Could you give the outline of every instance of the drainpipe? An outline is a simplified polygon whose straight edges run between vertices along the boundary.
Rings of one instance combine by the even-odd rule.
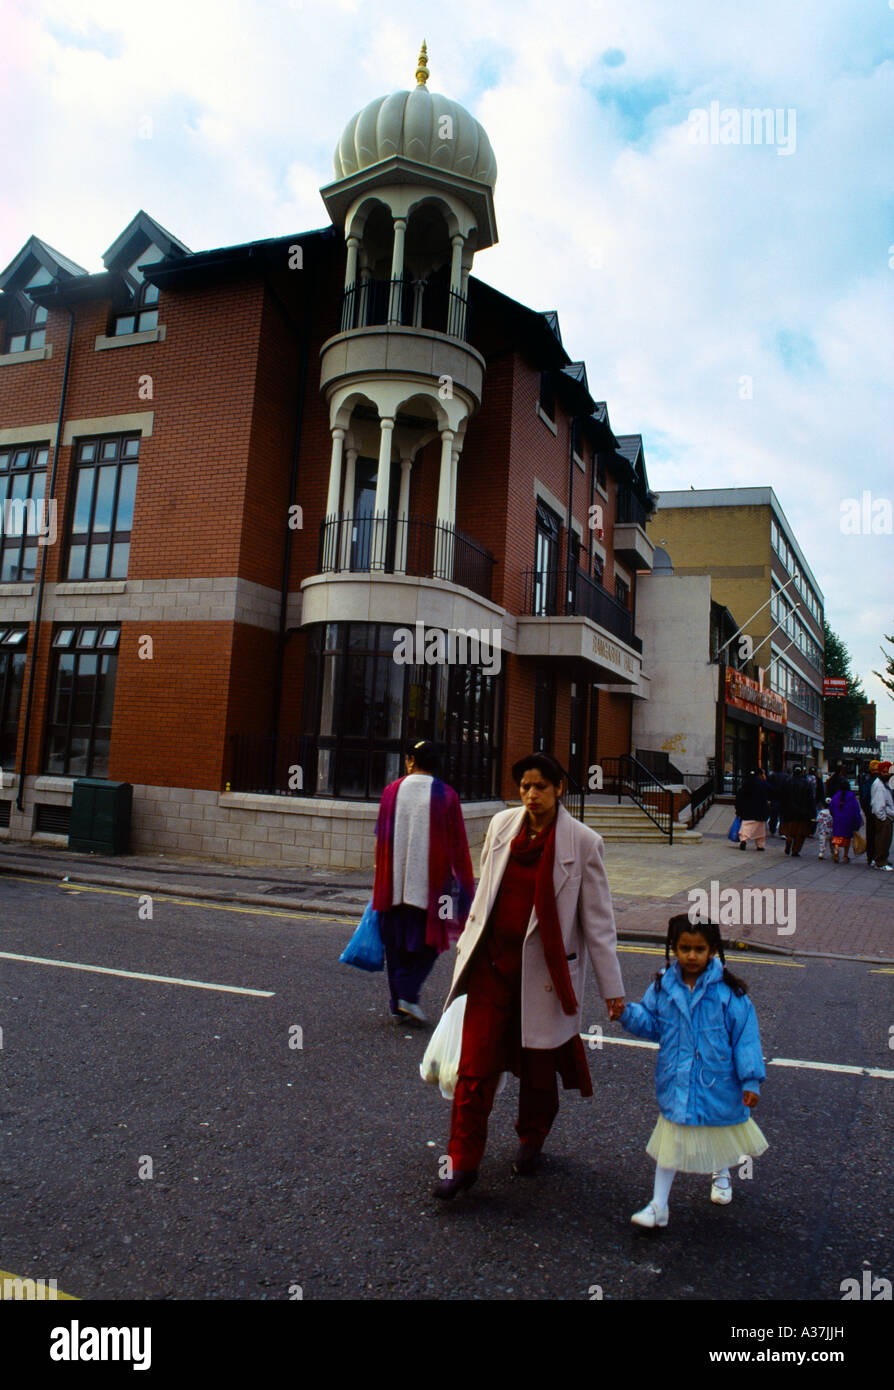
[[[21,762],[16,800],[16,809],[22,812],[25,772],[32,713],[34,684],[40,636],[40,624],[44,594],[49,546],[39,547],[43,550],[35,609],[33,646],[30,656]],[[48,515],[51,500],[54,500],[65,405],[69,375],[74,325],[74,314],[71,306],[67,306],[69,315],[69,329],[55,440],[51,475],[46,493]]]

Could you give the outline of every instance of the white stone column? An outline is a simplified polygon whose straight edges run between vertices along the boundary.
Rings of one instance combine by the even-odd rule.
[[[356,284],[359,243],[359,239],[352,235],[347,238],[347,255],[343,305],[341,327],[342,331],[347,331],[355,326],[357,309],[358,289]]]
[[[398,217],[393,220],[393,254],[391,272],[391,283],[389,307],[389,324],[401,324],[401,296],[403,275],[405,238],[407,223],[406,219]]]
[[[335,428],[332,432],[332,445],[329,482],[325,515],[326,527],[323,561],[326,570],[333,568],[337,560],[338,550],[337,542],[338,528],[337,523],[340,503],[342,458],[345,429]]]
[[[447,333],[456,336],[461,336],[461,324],[462,314],[459,300],[462,293],[462,254],[464,243],[464,238],[458,234],[451,237],[452,255],[450,281],[450,296],[448,302],[448,313],[446,329]]]
[[[344,501],[342,513],[344,520],[342,527],[341,569],[345,570],[350,568],[352,535],[354,521],[353,514],[355,483],[355,466],[359,451],[355,448],[350,448],[345,451],[346,462],[344,490]]]
[[[410,476],[413,461],[408,457],[401,458],[401,474],[398,513],[397,538],[395,556],[395,573],[405,573],[408,543]]]
[[[372,568],[381,570],[384,566],[385,552],[387,537],[387,519],[390,491],[391,454],[394,419],[386,416],[381,418],[380,427],[380,446],[378,463],[371,556]]]
[[[450,498],[452,463],[452,451],[455,434],[451,429],[444,429],[440,433],[442,447],[441,454],[437,508],[437,527],[441,528],[449,525],[450,517]],[[452,546],[444,529],[436,531],[434,552],[435,562],[434,567],[435,577],[450,579],[452,574]]]

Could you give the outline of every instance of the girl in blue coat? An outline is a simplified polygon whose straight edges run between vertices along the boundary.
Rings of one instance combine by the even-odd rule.
[[[686,913],[670,918],[666,942],[666,968],[658,974],[640,1004],[628,1004],[619,1021],[628,1032],[659,1043],[655,1083],[660,1116],[645,1151],[657,1162],[653,1200],[631,1218],[634,1224],[648,1228],[667,1225],[669,1193],[676,1171],[712,1173],[711,1201],[726,1205],[733,1199],[729,1167],[746,1155],[759,1156],[769,1145],[749,1112],[758,1102],[760,1084],[765,1076],[757,1018],[745,985],[725,968],[719,928],[715,923],[692,923]]]

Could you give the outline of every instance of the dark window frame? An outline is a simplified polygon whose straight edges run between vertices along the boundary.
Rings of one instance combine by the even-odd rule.
[[[142,435],[138,432],[126,432],[121,434],[79,437],[75,442],[66,533],[65,582],[98,582],[111,579],[126,579],[129,566],[132,525],[126,530],[116,527],[121,496],[122,468],[135,464],[137,471],[134,482],[133,507],[136,503],[136,489],[139,478],[139,460]],[[94,525],[99,489],[97,483],[99,469],[114,465],[116,470],[111,509],[111,530],[94,533]],[[90,468],[95,471],[86,531],[74,533],[74,527],[81,474]],[[107,553],[104,574],[90,573],[93,550],[98,545],[107,545]],[[127,550],[123,573],[113,575],[112,568],[115,548],[126,544]],[[72,574],[72,551],[84,545],[83,569],[79,574]],[[114,443],[117,447],[115,457],[104,457],[104,446]],[[90,446],[95,447],[95,458],[83,460],[83,453]],[[136,449],[128,452],[128,446],[135,441]]]
[[[15,768],[19,718],[28,656],[28,625],[12,624],[0,626],[0,768],[10,770]],[[12,635],[23,633],[21,640]],[[10,709],[15,701],[15,710]]]
[[[52,283],[52,273],[41,265],[20,290],[8,292],[11,302],[10,310],[5,326],[4,353],[17,353],[46,347],[46,333],[48,321],[48,308],[33,302],[27,290]],[[23,346],[14,346],[18,338],[25,338]]]
[[[106,693],[103,678],[111,680],[110,698],[113,706],[117,679],[118,646],[120,641],[120,624],[95,622],[55,624],[53,631],[50,692],[41,765],[45,775],[73,777],[107,776],[113,723],[99,724],[97,717]],[[74,724],[74,715],[79,681],[91,678],[90,673],[80,670],[84,658],[96,660],[96,670],[92,673],[92,692],[90,698],[90,720]],[[75,657],[67,688],[67,718],[58,721],[53,718],[59,696],[63,658],[71,655]],[[72,755],[73,738],[85,738],[86,748],[83,755]],[[71,765],[75,757],[83,756],[84,768],[72,771]],[[53,739],[62,739],[64,751],[61,755],[53,751]],[[83,642],[83,633],[88,630],[96,634],[92,642]],[[115,634],[114,646],[104,642],[106,632]],[[98,751],[97,744],[105,739],[107,745],[105,753]],[[59,638],[70,633],[70,639],[61,644]]]
[[[31,582],[36,578],[38,554],[38,533],[24,529],[20,535],[7,533],[5,502],[15,500],[9,497],[16,477],[29,478],[27,495],[22,502],[43,500],[47,506],[46,489],[49,467],[49,446],[45,440],[0,447],[0,587],[4,583]],[[18,552],[14,573],[4,576],[7,558],[14,551]],[[35,499],[34,486],[37,478],[43,478],[43,493]],[[25,557],[30,552],[33,556],[33,567],[25,568]],[[24,464],[17,462],[23,453],[29,456]],[[31,545],[26,543],[33,537]]]

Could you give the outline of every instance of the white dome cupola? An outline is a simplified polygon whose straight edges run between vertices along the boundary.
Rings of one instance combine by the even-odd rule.
[[[335,178],[342,179],[396,156],[475,180],[493,188],[496,181],[496,162],[487,134],[479,122],[460,104],[440,94],[430,92],[426,84],[428,76],[426,47],[423,43],[416,88],[375,99],[354,116],[345,128],[334,156]]]

